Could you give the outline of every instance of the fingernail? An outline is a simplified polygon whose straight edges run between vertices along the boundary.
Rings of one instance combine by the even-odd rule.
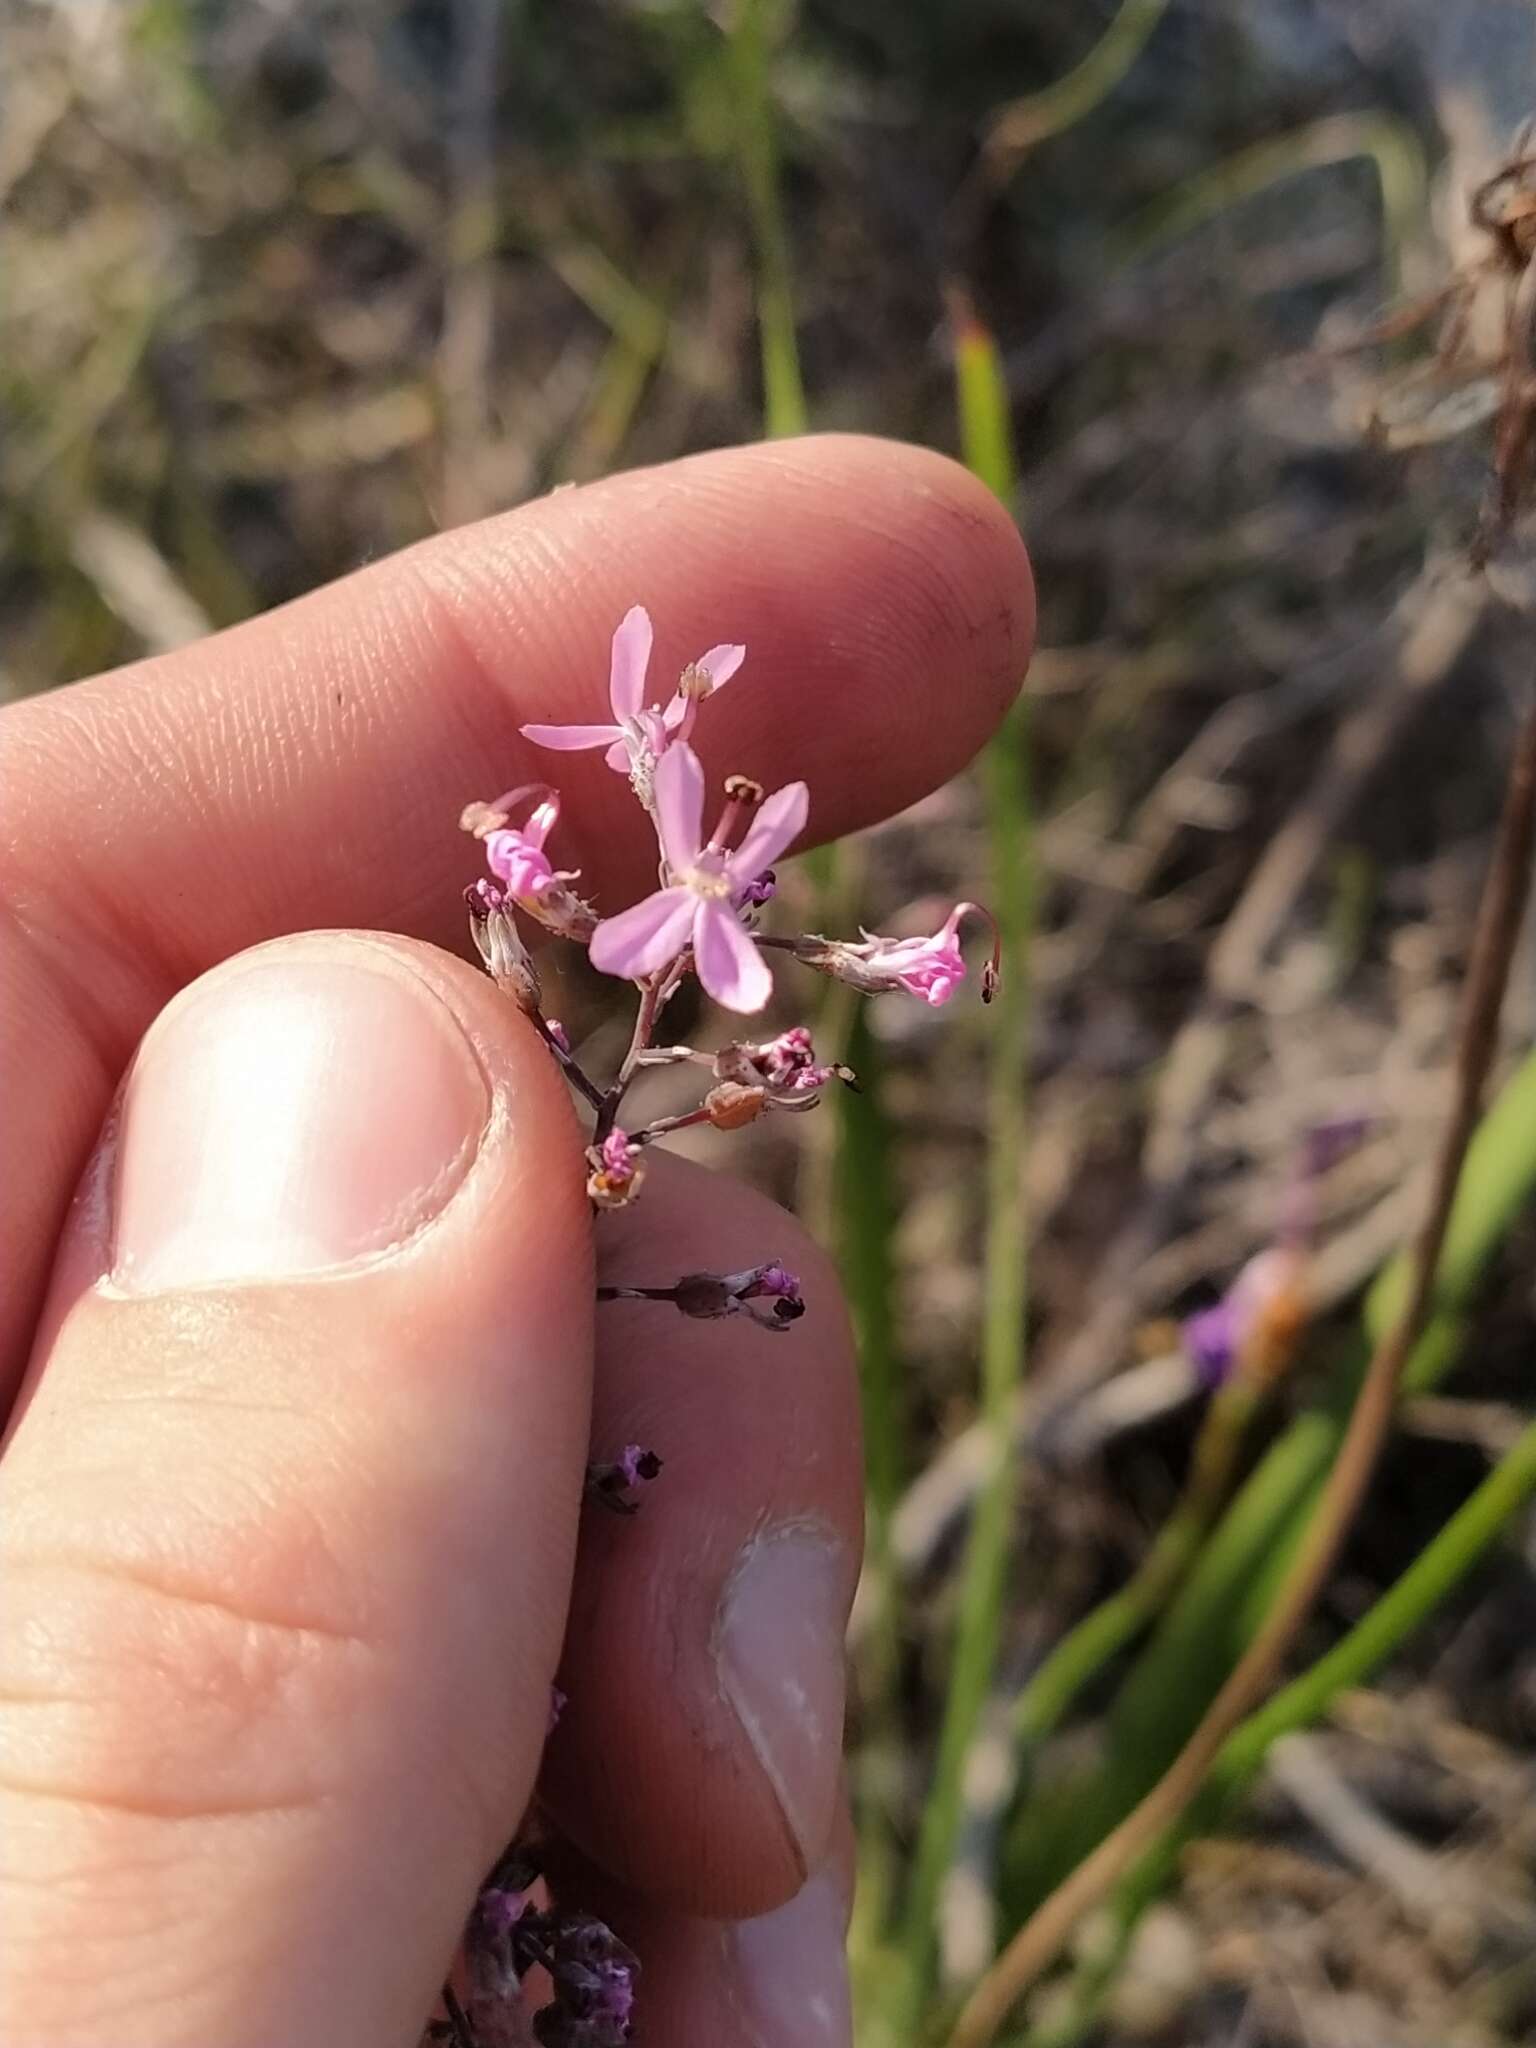
[[[489,1114],[489,1089],[472,1046],[452,1013],[422,980],[354,958],[275,953],[219,971],[187,992],[152,1028],[131,1071],[121,1110],[115,1195],[115,1281],[134,1292],[306,1275],[341,1266],[401,1242],[442,1210],[474,1156]]]
[[[823,1872],[808,1882],[789,1904],[759,1919],[737,1923],[728,1936],[746,2020],[756,2048],[849,2048],[852,2026],[844,1931],[845,1917],[841,1893],[830,1874]]]
[[[809,1531],[797,1530],[759,1538],[744,1552],[725,1590],[716,1644],[721,1684],[774,1790],[805,1869],[813,1869],[823,1857],[832,1820],[840,1765],[845,1697],[844,1641],[847,1601],[844,1562],[838,1549]]]

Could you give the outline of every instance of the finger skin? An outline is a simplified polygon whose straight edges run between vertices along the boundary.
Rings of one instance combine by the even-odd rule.
[[[566,1610],[588,1423],[593,1281],[577,1133],[554,1062],[486,978],[425,946],[358,935],[313,934],[229,963],[209,979],[227,1005],[272,962],[344,957],[453,1012],[490,1089],[490,1117],[440,1216],[388,1250],[310,1278],[128,1295],[108,1271],[117,1163],[135,1141],[136,1081],[76,1204],[26,1401],[0,1464],[0,1573],[7,1588],[0,1644],[0,2039],[30,2048],[390,2048],[413,2048],[479,1878],[520,1817],[537,1770]],[[405,1073],[379,1113],[399,1116]]]
[[[776,1256],[799,1275],[808,1313],[782,1335],[742,1318],[693,1322],[663,1304],[600,1303],[593,1445],[601,1459],[639,1441],[665,1460],[635,1516],[621,1519],[593,1504],[585,1514],[561,1685],[571,1699],[547,1754],[541,1793],[565,1834],[631,1888],[686,1912],[738,1916],[762,1913],[792,1897],[824,1854],[835,1816],[840,1763],[842,1635],[859,1568],[864,1523],[857,1391],[851,1335],[834,1269],[800,1226],[763,1195],[680,1158],[654,1157],[639,1200],[598,1222],[599,1281],[669,1280],[688,1270],[736,1271]],[[744,1569],[786,1535],[790,1632],[784,1647],[766,1637],[786,1619],[777,1600],[746,1623],[765,1636],[750,1663],[769,1678],[792,1653],[810,1661],[801,1695],[826,1701],[818,1728],[763,1726],[750,1691],[739,1714],[722,1654],[722,1617]]]
[[[540,754],[517,736],[521,722],[605,717],[608,637],[628,605],[644,601],[658,624],[654,671],[663,694],[682,663],[723,637],[747,643],[747,664],[701,715],[696,737],[712,780],[738,769],[774,786],[802,774],[812,787],[811,837],[830,838],[902,807],[955,772],[989,736],[1021,681],[1033,631],[1033,594],[1021,541],[997,502],[960,467],[933,453],[857,437],[834,436],[711,454],[564,493],[423,545],[206,643],[5,711],[0,726],[5,841],[0,850],[0,1072],[27,1075],[0,1132],[0,1236],[12,1258],[12,1282],[0,1304],[0,1399],[19,1366],[63,1209],[132,1044],[177,987],[244,944],[323,923],[380,926],[460,945],[460,892],[477,864],[454,824],[465,801],[553,772],[569,796],[560,849],[610,911],[645,886],[655,858],[640,810],[596,755]]]

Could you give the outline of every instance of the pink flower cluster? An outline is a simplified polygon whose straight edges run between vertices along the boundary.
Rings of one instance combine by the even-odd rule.
[[[490,803],[470,803],[460,823],[482,843],[487,871],[465,891],[473,941],[492,979],[523,1011],[589,1112],[586,1191],[595,1214],[626,1207],[641,1194],[651,1144],[689,1125],[730,1133],[768,1112],[814,1110],[830,1082],[858,1085],[848,1066],[818,1058],[809,1029],[796,1023],[760,1039],[733,1039],[713,1050],[657,1043],[658,1022],[689,973],[725,1009],[745,1018],[763,1012],[775,990],[769,959],[777,951],[866,995],[905,991],[936,1007],[947,1002],[966,977],[959,929],[980,908],[960,902],[930,936],[776,936],[758,928],[775,895],[774,865],[805,833],[811,804],[806,782],[793,780],[770,794],[745,775],[727,777],[713,822],[706,828],[707,776],[691,742],[702,704],[739,673],[746,648],[721,642],[687,665],[665,703],[651,694],[652,625],[644,609],[631,607],[612,638],[608,720],[586,724],[527,724],[524,738],[555,753],[601,749],[608,768],[627,778],[657,837],[657,887],[633,905],[604,916],[578,892],[579,869],[555,866],[561,793],[545,781],[526,782]],[[587,1916],[546,1911],[529,1895],[537,1870],[516,1842],[486,1884],[466,1938],[468,2014],[445,1987],[446,2020],[430,2024],[427,2039],[494,2048],[522,2036],[519,2003],[524,1975],[536,1963],[547,1973],[554,1997],[532,2020],[545,2048],[616,2048],[630,2036],[637,1962],[605,1926]],[[611,1082],[593,1079],[567,1026],[545,1013],[542,974],[523,936],[528,921],[586,948],[592,968],[635,985],[635,1014],[629,1047]],[[603,1283],[597,1300],[666,1304],[694,1322],[746,1317],[764,1332],[783,1335],[807,1312],[799,1281],[777,1258],[727,1273],[684,1271],[674,1280]],[[663,1466],[655,1450],[631,1443],[615,1458],[587,1465],[586,1497],[628,1516]],[[696,1106],[638,1123],[629,1096],[652,1069],[693,1063],[708,1074]],[[984,1001],[997,985],[996,936],[981,979]],[[550,1733],[567,1701],[557,1688],[551,1695]]]
[[[591,724],[532,723],[521,728],[525,739],[555,752],[603,748],[606,765],[627,777],[658,834],[659,886],[627,910],[600,919],[571,888],[580,871],[556,868],[546,847],[560,819],[560,793],[545,783],[524,784],[491,804],[470,804],[461,822],[484,842],[487,864],[509,903],[551,929],[586,944],[598,970],[669,994],[688,970],[722,1006],[744,1015],[764,1009],[774,987],[763,949],[773,946],[867,994],[906,990],[935,1007],[948,1001],[966,975],[957,937],[963,918],[987,913],[962,902],[930,936],[895,938],[865,932],[853,942],[805,934],[793,939],[765,938],[755,931],[757,916],[774,894],[773,865],[804,832],[809,816],[808,786],[795,780],[769,795],[745,776],[727,779],[723,808],[705,835],[705,772],[690,742],[700,705],[737,675],[747,652],[739,643],[716,644],[684,669],[667,704],[646,701],[654,632],[647,612],[635,605],[619,624],[610,650],[610,720]],[[981,983],[985,999],[996,984],[996,946]],[[513,815],[526,798],[532,806],[520,824]]]

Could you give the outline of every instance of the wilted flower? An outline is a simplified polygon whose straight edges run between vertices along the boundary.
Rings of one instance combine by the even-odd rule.
[[[472,938],[486,968],[498,986],[510,993],[525,1012],[536,1016],[541,1002],[541,985],[535,964],[524,946],[502,892],[495,885],[482,879],[465,891]]]
[[[982,906],[967,901],[956,905],[938,932],[927,938],[896,939],[863,932],[861,942],[828,939],[810,934],[794,942],[795,957],[869,995],[906,990],[936,1007],[948,1001],[965,977],[965,964],[958,945],[959,924],[969,915],[981,916],[993,928],[993,951],[983,968],[981,985],[982,1001],[990,1001],[998,987],[1000,947],[995,922]]]
[[[727,808],[708,843],[702,840],[704,775],[697,757],[685,742],[666,752],[655,773],[656,823],[669,881],[638,904],[598,925],[590,941],[590,958],[599,971],[636,980],[666,969],[690,946],[700,982],[724,1006],[743,1013],[761,1009],[771,993],[772,979],[764,960],[736,914],[736,899],[803,830],[808,812],[808,792],[804,782],[791,783],[764,801],[757,787],[735,778],[728,788]],[[736,848],[728,843],[743,814],[756,812]]]
[[[857,1089],[857,1080],[852,1069],[841,1063],[820,1063],[816,1060],[811,1035],[805,1026],[795,1026],[764,1043],[734,1043],[720,1049],[714,1056],[714,1071],[721,1081],[762,1088],[768,1106],[799,1111],[814,1107],[827,1083],[834,1078]]]
[[[620,2048],[629,2037],[639,1963],[603,1922],[586,1913],[538,1909],[524,1888],[502,1882],[498,1871],[480,1895],[466,1931],[465,1950],[470,1990],[469,2007],[478,2048],[500,2048],[522,2038],[519,1995],[525,1975],[537,1964],[549,1974],[553,1997],[533,2018],[534,2037],[548,2048]]]
[[[533,2031],[542,2048],[622,2048],[630,2034],[638,1969],[637,1959],[602,1922],[590,1916],[571,1914],[557,1921],[552,1931],[546,1962],[554,1988],[554,2001],[534,2016]]]
[[[558,934],[586,943],[597,921],[595,911],[569,887],[580,871],[554,870],[544,847],[559,818],[559,794],[543,784],[528,784],[507,793],[492,804],[477,802],[465,807],[459,824],[484,843],[488,865],[502,885],[506,899]],[[512,808],[530,794],[539,798],[526,823],[520,827],[510,824]]]

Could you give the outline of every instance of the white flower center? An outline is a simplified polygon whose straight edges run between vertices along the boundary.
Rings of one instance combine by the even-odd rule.
[[[729,877],[723,872],[699,866],[687,870],[683,878],[685,885],[704,898],[724,900],[729,899],[733,892]]]

